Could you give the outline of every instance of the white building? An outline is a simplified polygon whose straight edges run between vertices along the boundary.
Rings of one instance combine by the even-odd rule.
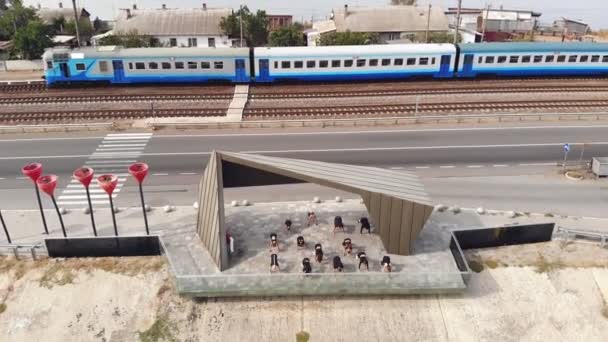
[[[118,34],[136,31],[139,35],[147,35],[156,38],[164,45],[170,47],[233,47],[233,41],[220,28],[221,19],[232,15],[232,9],[226,8],[217,9],[209,8],[204,3],[202,8],[178,9],[171,9],[164,6],[159,9],[137,9],[134,5],[134,9],[123,9],[116,19],[112,33]]]

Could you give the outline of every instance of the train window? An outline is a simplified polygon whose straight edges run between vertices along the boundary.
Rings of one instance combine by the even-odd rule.
[[[365,67],[366,63],[366,59],[357,59],[357,64],[356,62],[357,67]]]
[[[167,62],[163,62],[161,63],[162,69],[168,70],[166,69],[171,69],[171,63]]]
[[[509,63],[518,63],[519,61],[519,56],[510,56],[509,61]]]
[[[530,63],[531,59],[531,56],[522,56],[522,63]]]
[[[154,62],[150,62],[149,64],[148,62],[148,68],[153,70],[157,70],[159,67],[158,68],[158,63]]]
[[[337,68],[341,67],[341,60],[332,60],[331,64],[332,68]]]
[[[394,59],[394,64],[395,66],[399,66],[403,65],[404,60],[401,58],[398,58]]]
[[[46,63],[47,69],[52,69],[53,67],[53,62],[51,61],[47,61]]]
[[[133,68],[133,63],[129,62],[128,65],[128,67],[131,71]]]
[[[552,63],[554,61],[555,57],[556,56],[551,55],[550,56],[546,56],[545,58],[545,62],[548,63]]]
[[[568,62],[573,63],[577,62],[578,56],[576,55],[572,55],[568,57]]]
[[[533,62],[536,63],[541,63],[543,59],[543,56],[541,55],[538,55],[534,56]]]
[[[198,63],[196,62],[189,61],[191,62],[187,62],[188,68],[189,69],[197,69],[198,67]]]
[[[389,66],[391,64],[391,60],[389,59],[382,59],[381,63],[383,67],[384,66]]]
[[[557,57],[557,61],[558,63],[562,63],[566,61],[566,56],[562,55],[561,55]]]
[[[419,65],[428,65],[429,61],[429,58],[420,58],[419,61]]]
[[[84,63],[77,63],[76,66],[76,70],[80,71],[84,71],[86,68],[86,67]]]
[[[322,68],[327,68],[329,64],[330,63],[326,60],[323,60],[319,61],[319,67]]]
[[[495,60],[494,56],[486,56],[485,61],[486,64],[493,64],[494,62],[494,58]]]
[[[434,65],[436,64],[436,59],[434,56],[431,60],[431,64]]]
[[[136,62],[135,64],[135,68],[138,70],[144,70],[146,69],[145,64],[146,63],[140,62]]]
[[[499,56],[497,59],[497,63],[505,63],[507,59],[507,56]]]
[[[603,56],[602,61],[604,63],[608,63],[608,56]]]
[[[378,59],[370,59],[369,62],[369,66],[378,66],[378,61],[379,63]]]
[[[100,72],[107,72],[109,71],[108,62],[106,61],[99,61],[99,68]]]
[[[210,62],[204,61],[202,62],[201,63],[201,69],[210,69],[211,67]]]
[[[588,55],[584,55],[583,57],[582,55],[579,62],[583,63],[588,62],[589,58],[589,56]]]
[[[352,67],[353,65],[353,60],[344,60],[344,67]]]
[[[223,61],[215,61],[214,64],[214,69],[223,69],[224,67]]]
[[[483,57],[479,56],[481,57],[478,57],[478,64],[482,64],[483,62]]]
[[[184,63],[182,62],[175,62],[175,69],[184,69]]]
[[[416,58],[408,58],[406,61],[406,65],[411,66],[411,65],[415,65],[416,63]]]
[[[600,58],[600,56],[598,55],[593,55],[591,58],[591,62],[594,63],[595,63],[599,62]]]
[[[316,61],[308,61],[306,62],[307,68],[315,68],[316,66]]]
[[[274,69],[278,69],[279,68],[278,63],[278,61],[274,61]]]
[[[281,64],[281,68],[283,69],[287,69],[291,68],[291,62],[289,61],[282,61]]]
[[[294,68],[298,68],[299,69],[303,68],[303,61],[295,61],[294,64]]]

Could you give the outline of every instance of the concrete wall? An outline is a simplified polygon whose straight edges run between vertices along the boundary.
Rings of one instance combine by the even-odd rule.
[[[0,61],[0,71],[43,71],[43,64],[42,60],[31,60],[33,61],[25,60],[8,60],[4,61]]]

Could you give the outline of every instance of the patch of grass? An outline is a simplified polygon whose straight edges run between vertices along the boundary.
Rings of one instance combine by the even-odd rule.
[[[142,332],[138,332],[140,342],[155,342],[166,341],[175,342],[177,341],[173,335],[172,331],[173,329],[171,322],[167,318],[166,316],[160,316],[154,323],[150,328]]]
[[[158,289],[157,293],[157,297],[161,297],[167,292],[172,290],[172,285],[167,282],[166,282]]]
[[[4,303],[0,303],[0,314],[4,313],[6,311],[7,307],[8,306]]]
[[[308,342],[310,338],[310,334],[308,332],[304,331],[301,331],[296,334],[296,342]]]
[[[498,267],[499,265],[498,261],[491,259],[489,259],[484,261],[484,264],[490,268],[490,269],[494,269]]]
[[[547,213],[543,216],[548,217],[554,217],[554,214],[550,213]]]
[[[556,269],[560,269],[568,266],[560,261],[554,262],[552,262],[546,259],[543,255],[539,253],[538,260],[537,258],[536,262],[531,265],[536,267],[535,271],[538,273],[547,273],[552,271]]]
[[[72,270],[59,263],[56,263],[46,270],[43,275],[40,279],[40,285],[47,288],[51,289],[54,285],[62,286],[73,283],[75,276]]]
[[[468,263],[469,267],[473,272],[478,273],[482,272],[484,270],[484,266],[483,263],[478,260],[469,260]]]

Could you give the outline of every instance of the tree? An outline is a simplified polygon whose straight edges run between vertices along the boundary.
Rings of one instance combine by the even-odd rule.
[[[115,45],[122,46],[126,48],[156,47],[161,47],[162,45],[158,39],[147,35],[139,35],[136,30],[125,33],[117,32],[114,34],[105,37],[99,40],[98,45]]]
[[[79,20],[79,32],[82,37],[89,37],[93,34],[94,30],[92,25],[90,21],[85,18],[81,17]],[[69,35],[76,35],[76,26],[74,20],[65,21],[64,32]]]
[[[242,15],[243,27],[243,38],[247,43],[248,46],[262,46],[267,44],[268,38],[268,19],[265,11],[258,10],[255,14],[251,13],[247,6],[245,6],[227,17],[221,18],[220,27],[225,34],[232,38],[240,39],[241,26],[240,19]]]
[[[300,23],[296,23],[285,27],[282,27],[275,31],[270,34],[269,41],[269,46],[304,46],[306,42],[304,38],[303,27]]]
[[[13,37],[13,49],[22,59],[40,59],[45,49],[53,46],[53,42],[50,37],[52,34],[52,28],[41,21],[39,19],[28,22],[26,26],[19,28]]]
[[[340,45],[366,45],[375,44],[379,43],[379,35],[376,33],[368,33],[345,31],[347,32],[333,32],[325,34],[322,34],[319,42],[321,46]]]
[[[10,5],[11,6],[1,12],[0,21],[0,39],[10,40],[17,30],[26,26],[31,21],[38,18],[33,8],[23,6],[20,0],[9,0]]]
[[[441,32],[434,32],[429,34],[429,43],[453,43],[454,39],[454,35],[453,33]],[[461,42],[462,41],[462,37],[459,33],[459,36],[457,42]],[[420,41],[424,41],[424,37],[422,37]]]
[[[110,28],[107,22],[103,20],[102,20],[98,17],[97,16],[93,22],[93,28],[95,33],[97,34],[104,33],[110,30]]]

